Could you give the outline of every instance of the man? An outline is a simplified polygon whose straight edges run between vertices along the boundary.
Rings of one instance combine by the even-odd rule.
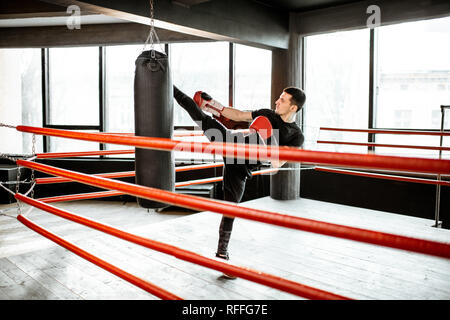
[[[278,135],[277,144],[281,146],[301,147],[304,141],[304,137],[301,130],[294,121],[297,113],[303,107],[306,98],[304,93],[301,89],[293,87],[285,88],[275,103],[276,107],[275,111],[268,109],[261,109],[253,111],[242,111],[229,107],[225,107],[205,93],[200,91],[196,92],[193,100],[174,86],[174,96],[177,101],[201,127],[208,139],[212,141],[218,137],[211,132],[220,132],[223,138],[229,137],[226,142],[252,143],[251,135],[244,135],[240,133],[231,133],[218,119],[230,119],[234,121],[242,121],[253,122],[249,127],[261,133],[260,138],[268,143],[270,139],[277,139],[276,135],[269,135],[264,137],[263,131],[268,132],[276,131]],[[252,177],[251,171],[262,163],[251,163],[251,161],[236,161],[224,158],[223,183],[224,200],[239,203],[244,193],[246,180]],[[220,223],[218,247],[216,257],[229,260],[228,245],[233,227],[234,217],[228,217],[224,215]],[[282,166],[286,161],[271,160],[273,167],[277,168]],[[209,116],[204,111],[211,113],[214,117]],[[223,275],[231,279],[235,277]]]

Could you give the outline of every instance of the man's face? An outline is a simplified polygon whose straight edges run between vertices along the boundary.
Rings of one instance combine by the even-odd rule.
[[[294,110],[295,106],[291,105],[291,95],[283,91],[279,98],[275,103],[276,104],[276,108],[275,112],[280,116],[284,115],[288,113],[292,110]]]

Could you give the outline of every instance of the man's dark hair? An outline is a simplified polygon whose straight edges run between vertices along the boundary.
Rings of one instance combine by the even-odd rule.
[[[304,91],[302,89],[295,87],[288,87],[283,90],[283,91],[291,95],[291,105],[294,104],[298,107],[296,111],[297,112],[302,108],[305,102],[306,98]]]

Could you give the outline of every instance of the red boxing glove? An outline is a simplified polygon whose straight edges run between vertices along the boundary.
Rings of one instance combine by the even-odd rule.
[[[214,99],[206,93],[201,91],[197,91],[194,96],[193,99],[198,106],[203,110],[212,114],[217,117],[220,117],[222,110],[223,112],[224,106]]]
[[[273,129],[271,124],[268,118],[264,116],[257,116],[249,126],[250,132],[254,132],[258,133],[260,137],[264,140],[266,140],[272,136],[273,134]]]

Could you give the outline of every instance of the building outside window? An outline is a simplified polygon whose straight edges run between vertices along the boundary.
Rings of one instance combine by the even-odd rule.
[[[99,97],[100,93],[99,86],[99,47],[78,47],[76,48],[49,48],[49,107],[48,109],[50,125],[65,125],[84,126],[88,125],[99,126]],[[99,143],[89,142],[78,140],[49,137],[49,152],[77,151],[99,150]]]
[[[105,48],[106,73],[105,92],[105,131],[116,133],[135,133],[134,122],[134,85],[135,61],[142,51],[143,45],[124,45],[122,46],[109,46]],[[134,147],[111,144],[106,144],[106,149],[111,150],[121,150],[134,149]],[[134,154],[126,154],[124,155],[114,155],[108,157],[134,158]]]
[[[376,127],[380,128],[401,129],[415,129],[432,130],[440,129],[441,116],[440,105],[450,105],[450,91],[446,89],[450,83],[450,60],[447,55],[450,50],[450,17],[445,18],[398,24],[377,28],[377,42],[376,83],[377,88],[376,105]],[[384,135],[376,135],[376,143],[403,144],[422,146],[439,146],[439,137],[418,136]],[[438,151],[432,151],[416,149],[392,148],[376,148],[376,153],[399,155],[434,157],[438,157]],[[448,143],[448,139],[444,137],[444,145]],[[448,130],[448,121],[445,126]]]
[[[81,47],[79,48],[51,48],[49,51],[49,78],[50,100],[49,123],[56,125],[99,125],[99,51],[98,47]]]
[[[320,127],[357,128],[367,128],[368,122],[369,64],[369,40],[370,36],[368,29],[340,32],[305,37],[305,91],[307,99],[304,108],[304,119],[305,149],[314,149],[338,152],[353,152],[366,153],[368,147],[326,144],[316,144],[316,140],[338,141],[367,142],[367,134],[323,131],[318,132]]]
[[[13,125],[19,124],[42,127],[42,109],[41,58],[41,49],[0,49],[0,118],[2,123]],[[10,128],[0,128],[0,149],[2,153],[19,154],[32,154],[32,134],[22,133]],[[43,148],[42,140],[42,136],[36,136],[36,152],[42,152]]]
[[[198,91],[203,91],[208,93],[215,99],[225,105],[228,105],[229,71],[228,63],[229,59],[229,44],[226,42],[201,42],[199,43],[176,43],[170,45],[170,60],[172,71],[172,79],[174,84],[182,91],[191,97]],[[187,112],[174,101],[174,126],[197,126],[190,118]]]
[[[182,91],[189,96],[193,97],[196,91],[203,91],[208,93],[215,99],[224,105],[228,105],[229,71],[229,44],[226,42],[202,42],[200,43],[178,43],[170,45],[170,60],[172,71],[172,79],[174,84]],[[192,120],[187,112],[174,100],[174,126],[193,126],[198,129],[197,124]],[[182,152],[175,152],[175,158],[180,160],[197,161],[209,161],[214,160],[214,155],[196,153]],[[210,142],[207,138],[203,136],[180,138],[180,140],[185,140],[201,142]],[[222,161],[221,156],[217,160]]]
[[[275,102],[271,100],[271,86],[272,56],[271,51],[237,44],[235,56],[235,99],[234,107],[241,110],[255,110],[263,108],[271,109]]]

